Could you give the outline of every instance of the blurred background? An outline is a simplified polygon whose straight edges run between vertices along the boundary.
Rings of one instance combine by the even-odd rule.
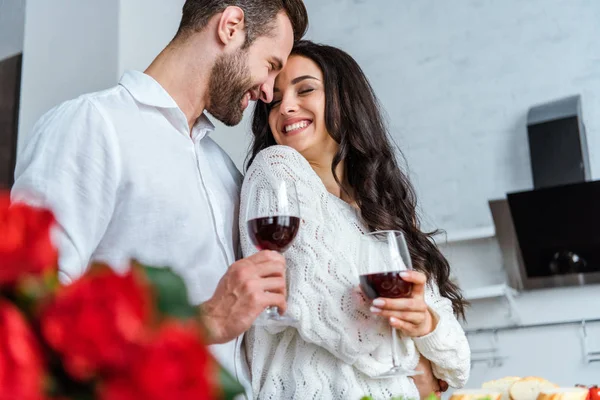
[[[575,273],[572,280],[547,275],[540,285],[531,266],[523,264],[524,235],[532,233],[531,221],[511,221],[506,200],[508,193],[521,192],[549,193],[545,198],[569,200],[578,197],[565,192],[541,192],[534,179],[545,174],[532,160],[532,154],[544,153],[552,163],[573,160],[586,174],[574,176],[566,183],[589,184],[600,177],[600,1],[593,0],[305,0],[310,18],[309,39],[337,46],[349,52],[364,69],[388,116],[390,131],[404,156],[419,197],[424,228],[446,230],[436,238],[452,265],[453,273],[472,303],[465,326],[474,351],[471,387],[477,387],[484,381],[507,375],[538,375],[564,386],[599,383],[600,371],[600,287],[596,268]],[[0,0],[0,181],[7,186],[11,185],[15,154],[37,119],[54,105],[84,93],[113,87],[126,69],[144,70],[175,34],[184,0]],[[242,172],[249,141],[249,110],[241,125],[230,129],[218,123],[213,137],[227,151]],[[581,207],[581,213],[570,220],[573,225],[584,224],[581,214],[600,223],[591,209]],[[570,138],[581,145],[573,155],[562,147]],[[561,210],[555,213],[557,227],[564,223]],[[593,199],[594,189],[584,189],[586,199]],[[534,126],[542,126],[544,137],[536,136]],[[557,142],[548,139],[557,132],[563,136]],[[572,127],[546,123],[560,120]],[[598,231],[587,227],[588,236]]]

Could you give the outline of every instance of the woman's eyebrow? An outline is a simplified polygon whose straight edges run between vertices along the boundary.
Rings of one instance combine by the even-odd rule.
[[[309,79],[311,79],[319,81],[319,79],[310,75],[305,75],[294,78],[290,83],[294,85],[302,81]],[[276,87],[274,87],[273,91],[274,93],[279,92],[280,92],[280,89]]]
[[[291,82],[291,84],[296,84],[304,80],[309,79],[318,80],[316,81],[320,80],[310,75],[304,75],[293,79]]]

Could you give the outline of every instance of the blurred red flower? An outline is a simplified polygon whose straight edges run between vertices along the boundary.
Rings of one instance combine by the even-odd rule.
[[[21,277],[27,274],[41,274],[49,270],[55,270],[57,266],[57,251],[51,240],[51,229],[55,222],[53,214],[48,210],[17,203],[11,204],[9,194],[1,194],[0,199],[0,284],[13,284]]]
[[[144,350],[123,375],[114,376],[106,382],[101,394],[102,400],[137,400],[141,399],[152,400],[174,399],[183,400],[210,400],[218,398],[217,385],[217,365],[206,347],[203,343],[195,326],[174,322],[167,322],[162,327],[155,338]]]
[[[9,302],[0,299],[0,400],[41,400],[43,391],[44,369],[44,363],[38,342],[21,312]]]
[[[76,379],[83,380],[90,378],[99,372],[106,371],[117,373],[127,367],[132,357],[145,337],[151,314],[150,292],[134,269],[123,275],[119,275],[106,266],[96,266],[84,276],[72,284],[61,288],[55,299],[45,310],[41,318],[41,331],[48,344],[61,355],[66,370]]]

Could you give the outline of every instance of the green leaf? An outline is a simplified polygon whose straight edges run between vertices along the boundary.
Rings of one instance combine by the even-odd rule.
[[[169,268],[158,268],[143,265],[143,268],[155,291],[157,307],[161,313],[180,319],[188,319],[197,315],[197,309],[189,303],[186,286],[182,278],[176,274]]]
[[[223,395],[223,400],[233,400],[236,396],[241,394],[245,391],[243,387],[228,371],[221,367],[219,373],[219,380]]]

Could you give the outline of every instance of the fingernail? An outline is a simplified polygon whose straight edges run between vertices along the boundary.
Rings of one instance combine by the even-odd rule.
[[[385,305],[385,301],[381,299],[376,299],[372,301],[373,306],[375,306],[380,307]]]
[[[409,276],[410,275],[408,271],[402,271],[400,272],[399,273],[400,277],[404,278]]]
[[[380,313],[382,310],[376,307],[370,307],[370,311],[373,313]]]
[[[400,321],[398,319],[394,317],[390,317],[389,322],[390,320],[390,323],[394,324]]]

